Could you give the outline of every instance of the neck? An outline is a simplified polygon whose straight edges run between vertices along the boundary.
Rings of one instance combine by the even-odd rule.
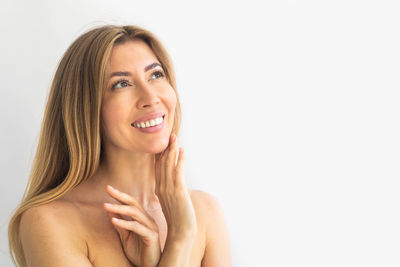
[[[129,151],[131,152],[112,151],[111,153],[104,154],[104,158],[100,164],[97,174],[97,181],[103,186],[110,185],[119,190],[132,196],[146,209],[151,210],[160,208],[158,198],[155,193],[155,170],[154,166],[155,162],[155,155],[150,153],[136,152]]]

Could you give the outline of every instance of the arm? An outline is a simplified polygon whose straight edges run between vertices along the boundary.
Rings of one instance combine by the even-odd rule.
[[[183,266],[189,266],[190,258],[191,251],[193,243],[193,239],[189,239],[181,242],[170,239],[170,240],[167,239],[165,247],[157,267]]]
[[[64,216],[54,213],[54,209],[47,205],[32,208],[24,212],[21,219],[20,228],[20,235],[27,266],[39,266],[44,267],[49,266],[68,267],[66,266],[89,267],[93,267],[87,256],[87,249],[85,241],[80,239],[67,226],[67,222],[63,221]]]
[[[176,266],[177,267],[190,267],[190,257],[192,248],[197,232],[197,224],[195,212],[189,192],[186,187],[184,179],[184,155],[182,147],[178,152],[178,147],[175,134],[170,136],[170,142],[166,151],[158,158],[156,157],[155,171],[156,175],[156,185],[155,192],[159,198],[163,213],[167,222],[168,229],[166,245],[157,266],[162,267]],[[178,159],[175,167],[175,160],[178,153]]]
[[[192,201],[185,185],[183,174],[183,162],[184,158],[182,149],[179,153],[178,162],[175,164],[176,157],[178,153],[176,139],[171,134],[169,146],[163,153],[156,155],[155,169],[156,179],[156,183],[155,192],[160,202],[161,208],[167,222],[168,231],[166,243],[162,255],[160,252],[158,228],[154,221],[141,206],[133,196],[122,192],[109,186],[106,188],[109,195],[121,203],[127,205],[110,205],[106,203],[104,207],[109,213],[113,224],[117,227],[125,254],[133,264],[142,266],[175,267],[189,267],[189,262],[192,248],[197,231],[197,223]],[[133,221],[124,220],[121,215],[132,217]]]
[[[191,229],[184,230],[183,228],[179,228],[179,234],[170,227],[164,249],[161,257],[157,225],[151,217],[147,218],[147,213],[135,199],[131,196],[118,190],[108,186],[107,191],[113,198],[122,203],[128,205],[105,205],[104,208],[110,213],[110,217],[122,217],[119,215],[131,216],[134,221],[127,221],[120,219],[117,221],[112,220],[119,232],[121,241],[126,255],[131,262],[136,266],[156,266],[161,267],[180,266],[189,266],[190,255],[192,246],[195,238],[195,232]]]
[[[202,262],[202,267],[232,267],[231,252],[230,245],[229,234],[224,217],[222,208],[218,201],[211,195],[203,192],[203,202],[205,205],[205,209],[201,209],[206,211],[204,218],[205,218],[206,229],[206,244],[205,253]]]

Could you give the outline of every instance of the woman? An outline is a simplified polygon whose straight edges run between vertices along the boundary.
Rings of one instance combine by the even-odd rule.
[[[20,266],[232,266],[228,233],[221,208],[215,198],[205,192],[186,189],[183,173],[184,157],[183,149],[178,147],[177,137],[181,119],[179,98],[176,89],[174,72],[167,53],[155,36],[145,29],[133,26],[104,26],[92,30],[79,37],[64,54],[54,77],[43,121],[40,138],[28,186],[21,204],[12,218],[9,227],[9,237],[10,249],[14,262]]]

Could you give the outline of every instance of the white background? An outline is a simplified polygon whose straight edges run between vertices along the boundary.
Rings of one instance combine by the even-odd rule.
[[[26,184],[38,139],[40,126],[52,77],[63,53],[75,38],[93,26],[109,23],[139,25],[155,33],[165,45],[174,62],[183,111],[182,135],[179,141],[186,151],[186,177],[189,188],[205,190],[217,197],[223,207],[230,233],[234,266],[353,266],[400,266],[400,167],[400,80],[400,8],[396,1],[357,1],[353,0],[325,1],[288,0],[276,1],[86,1],[80,0],[56,1],[2,0],[0,11],[0,83],[1,153],[0,266],[11,266],[6,235],[9,217],[19,202]]]

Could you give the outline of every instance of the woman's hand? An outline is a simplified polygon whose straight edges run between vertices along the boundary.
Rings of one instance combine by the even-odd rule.
[[[152,217],[147,214],[138,201],[136,201],[133,197],[110,186],[107,186],[107,193],[123,205],[115,204],[105,203],[104,208],[108,211],[113,223],[119,234],[123,247],[125,253],[127,257],[135,266],[146,267],[152,267],[157,266],[161,255],[158,227]],[[120,215],[127,216],[134,220],[124,220]]]
[[[188,191],[185,185],[184,176],[184,157],[183,148],[180,149],[177,164],[175,165],[177,150],[176,134],[171,134],[169,145],[166,150],[161,153],[156,155],[155,169],[156,179],[156,185],[155,192],[159,199],[168,227],[167,241],[170,240],[180,242],[193,241],[197,230],[197,226],[194,208]]]

